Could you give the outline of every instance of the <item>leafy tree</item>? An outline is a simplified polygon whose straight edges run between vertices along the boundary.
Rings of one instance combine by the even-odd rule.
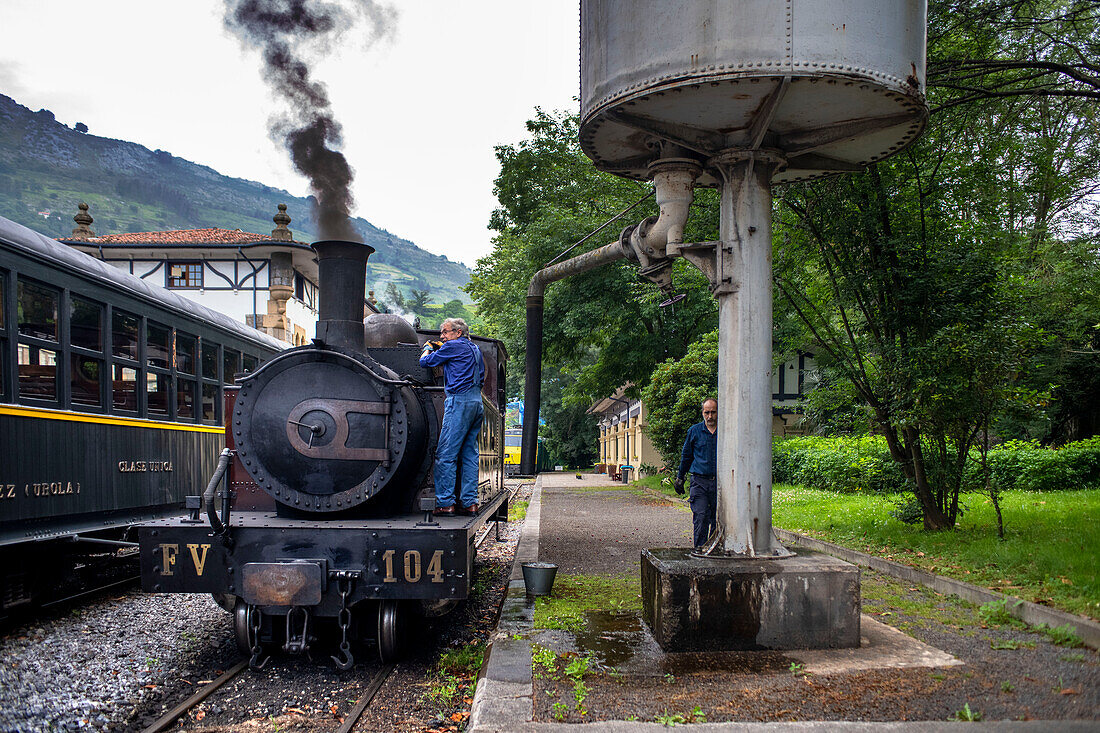
[[[934,0],[929,6],[929,40],[928,85],[940,91],[934,110],[1009,97],[1100,99],[1100,38],[1097,33],[1098,9],[1095,0]]]
[[[718,331],[714,330],[692,344],[681,359],[669,359],[657,366],[648,385],[641,395],[647,410],[647,431],[652,444],[662,457],[666,466],[675,468],[679,463],[681,450],[689,428],[701,420],[701,404],[704,399],[717,396],[718,382]]]
[[[544,374],[543,408],[540,412],[546,424],[543,432],[547,452],[552,464],[573,467],[589,466],[594,463],[598,453],[598,429],[595,417],[587,412],[588,403],[575,401],[567,404],[563,399],[563,394],[572,377],[558,369],[552,368],[549,375]]]
[[[516,145],[497,146],[496,152],[502,168],[494,188],[500,204],[489,224],[495,232],[493,253],[479,261],[466,289],[476,301],[488,334],[503,339],[515,364],[522,364],[525,354],[525,294],[532,276],[581,238],[646,195],[650,187],[596,171],[578,147],[576,116],[539,110],[528,124],[529,138]],[[561,392],[565,402],[590,402],[626,383],[645,385],[656,362],[681,355],[692,341],[716,326],[716,309],[701,273],[681,261],[673,272],[676,284],[688,297],[672,309],[658,308],[662,297],[655,286],[639,278],[636,267],[618,262],[555,283],[547,289],[544,316],[544,362],[572,376]],[[657,212],[651,201],[646,201],[632,212],[564,257],[572,256],[615,239],[622,227]],[[717,221],[714,206],[701,206],[689,222],[687,237],[703,240],[717,236]],[[520,393],[519,369],[512,368],[508,388],[510,395]],[[713,201],[713,192],[702,191],[698,198]],[[544,401],[552,393],[544,379]]]
[[[421,313],[425,311],[427,307],[430,294],[430,290],[426,289],[412,289],[410,292],[411,298],[407,304],[410,309],[417,313]]]
[[[394,282],[390,281],[386,285],[384,292],[384,299],[387,304],[400,310],[405,312],[407,304],[404,296],[400,290]]]
[[[813,343],[824,372],[847,382],[914,487],[926,529],[951,528],[960,509],[958,499],[972,445],[990,432],[992,417],[1016,410],[1033,414],[1043,403],[1043,387],[1021,378],[1040,349],[1064,349],[1066,344],[1041,327],[1061,314],[1049,314],[1051,287],[1060,297],[1085,296],[1084,311],[1096,315],[1095,299],[1063,279],[1055,284],[1047,266],[1058,259],[1054,232],[1067,232],[1076,218],[1096,222],[1085,203],[1097,190],[1095,109],[1081,101],[1051,105],[1052,79],[1030,88],[1015,66],[989,62],[964,90],[957,76],[930,76],[930,102],[935,112],[925,136],[903,154],[859,174],[789,187],[779,197],[775,275],[780,301],[806,329],[795,346]],[[1000,3],[1009,19],[989,26],[952,16],[950,3],[941,5],[930,16],[929,45],[930,70],[977,68],[948,60],[1036,50],[1062,53],[1060,43],[1047,44],[1050,22],[1021,22],[1025,8],[1046,10],[1057,26],[1061,3]],[[1085,318],[1062,330],[1080,332]],[[1014,69],[1010,75],[992,73],[995,68]],[[1095,272],[1095,247],[1088,258]]]

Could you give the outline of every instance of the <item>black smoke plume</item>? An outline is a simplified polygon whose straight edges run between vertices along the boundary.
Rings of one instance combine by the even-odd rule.
[[[333,113],[325,85],[311,78],[309,59],[334,46],[342,36],[366,23],[369,27],[365,40],[372,42],[391,35],[396,18],[396,10],[367,0],[227,0],[225,26],[247,45],[260,50],[265,68],[265,79],[278,96],[286,100],[290,108],[285,115],[273,118],[270,130],[272,137],[286,145],[296,169],[308,178],[317,203],[316,215],[321,239],[361,240],[350,221],[349,214],[353,204],[350,188],[354,173],[343,154],[336,150],[342,142],[342,130]]]

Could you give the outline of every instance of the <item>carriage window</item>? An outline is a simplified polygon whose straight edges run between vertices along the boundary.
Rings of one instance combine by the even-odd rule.
[[[177,332],[176,339],[176,365],[177,371],[190,375],[195,375],[195,362],[197,342],[195,337],[185,334]]]
[[[100,387],[101,361],[73,353],[71,364],[71,400],[74,405],[94,406],[98,408],[101,404]]]
[[[157,414],[164,415],[168,414],[169,408],[170,376],[163,374],[148,372],[146,376],[146,389],[148,410],[150,414]]]
[[[196,383],[192,380],[180,379],[177,382],[177,399],[176,406],[177,418],[194,418],[194,404],[196,387]]]
[[[97,304],[74,295],[71,299],[70,316],[70,339],[71,345],[91,350],[98,351],[102,350],[102,317],[103,307]]]
[[[167,288],[203,288],[203,267],[201,262],[177,262],[169,264]]]
[[[18,347],[18,366],[19,396],[28,398],[57,401],[57,352],[31,345],[20,343]]]
[[[217,372],[218,348],[216,344],[207,344],[204,339],[202,346],[202,377],[209,379],[217,379]]]
[[[166,368],[170,367],[171,335],[169,328],[149,321],[147,328],[147,336],[146,351],[147,361],[150,366]]]
[[[112,403],[115,409],[137,411],[137,370],[129,367],[124,367],[116,364],[114,366],[112,398]]]
[[[202,420],[208,422],[213,422],[217,420],[217,412],[218,396],[219,386],[212,384],[202,384]]]
[[[19,322],[18,327],[20,334],[52,341],[58,341],[57,326],[59,303],[59,293],[55,290],[32,283],[19,280],[17,290]]]
[[[126,358],[136,361],[138,357],[138,344],[139,322],[138,317],[115,309],[112,313],[112,330],[113,352],[114,356]]]
[[[240,371],[240,353],[234,350],[226,348],[224,350],[223,381],[227,383],[232,382],[235,374]]]
[[[255,355],[245,354],[243,357],[243,370],[250,373],[256,369],[258,363],[258,359]]]

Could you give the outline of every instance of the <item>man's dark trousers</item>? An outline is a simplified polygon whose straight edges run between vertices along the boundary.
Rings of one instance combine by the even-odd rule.
[[[694,544],[696,548],[704,545],[716,527],[717,492],[716,477],[691,474],[689,494],[689,501],[693,516]]]

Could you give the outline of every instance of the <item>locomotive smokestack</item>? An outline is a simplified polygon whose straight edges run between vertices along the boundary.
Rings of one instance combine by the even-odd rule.
[[[318,257],[319,279],[319,318],[316,329],[316,337],[330,346],[361,352],[365,350],[364,326],[365,308],[365,271],[368,258],[376,250],[368,245],[342,240],[322,240],[311,244]]]

